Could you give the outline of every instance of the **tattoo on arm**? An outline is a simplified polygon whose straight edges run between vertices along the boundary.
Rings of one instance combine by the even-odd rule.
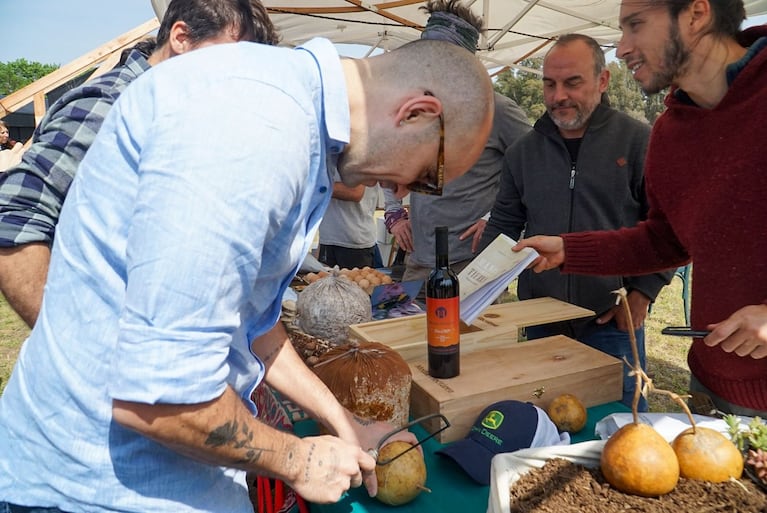
[[[281,346],[279,346],[274,348],[262,357],[263,363],[266,365],[270,363],[274,358],[277,354],[281,348]]]
[[[357,416],[358,415],[353,415],[353,418],[356,423],[362,426],[369,426],[377,422],[373,419],[369,419]]]
[[[253,445],[253,433],[246,424],[241,425],[236,421],[230,421],[214,429],[208,436],[204,444],[209,447],[219,447],[228,446],[234,449],[246,451],[244,455],[234,462],[238,464],[254,464],[259,461],[264,452],[271,452],[271,450],[257,447]]]
[[[262,360],[265,365],[272,361],[280,351],[284,344],[284,340],[282,343],[276,344],[267,354],[263,355]]]
[[[309,473],[310,475],[310,469],[312,457],[316,444],[313,442],[310,446],[305,469],[305,474],[304,478],[307,483],[309,482],[310,478]]]

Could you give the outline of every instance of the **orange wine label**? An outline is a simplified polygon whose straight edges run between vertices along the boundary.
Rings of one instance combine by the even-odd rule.
[[[426,302],[427,316],[427,338],[428,344],[432,346],[443,347],[455,345],[459,343],[460,337],[459,325],[460,319],[460,310],[459,297],[441,299],[427,298]]]

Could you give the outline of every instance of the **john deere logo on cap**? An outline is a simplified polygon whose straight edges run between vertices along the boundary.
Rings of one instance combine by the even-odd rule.
[[[496,430],[503,422],[504,416],[501,412],[496,410],[492,410],[485,416],[481,423],[481,425],[487,428]]]

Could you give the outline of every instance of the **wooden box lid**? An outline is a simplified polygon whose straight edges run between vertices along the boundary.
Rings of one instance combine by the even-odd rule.
[[[552,298],[547,297],[500,304],[490,306],[470,325],[461,324],[461,354],[468,354],[480,349],[501,346],[517,342],[519,328],[591,316],[595,315],[593,311]],[[426,328],[425,313],[406,317],[350,325],[350,336],[366,341],[381,342],[397,350],[407,362],[426,358]]]

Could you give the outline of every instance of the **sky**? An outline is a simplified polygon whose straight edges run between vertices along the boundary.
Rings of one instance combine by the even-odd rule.
[[[149,0],[0,0],[0,62],[13,61],[20,58],[41,63],[63,65],[97,48],[101,45],[133,29],[155,16]],[[767,15],[750,20],[748,24],[767,23]],[[357,52],[342,52],[350,55]]]
[[[63,65],[97,48],[101,45],[137,27],[155,16],[150,0],[0,0],[0,62],[13,61],[20,58],[43,63]]]

